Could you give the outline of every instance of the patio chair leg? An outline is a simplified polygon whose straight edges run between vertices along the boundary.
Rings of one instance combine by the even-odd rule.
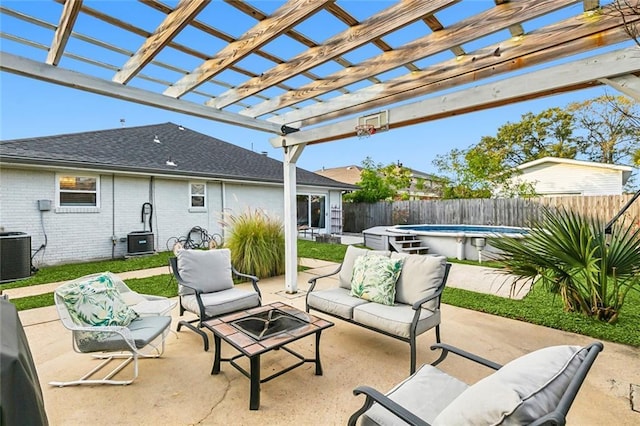
[[[415,372],[416,368],[416,343],[414,338],[410,342],[410,352],[411,360],[410,371],[410,375],[411,375]]]
[[[179,323],[178,321],[177,331],[180,331],[181,327],[184,326],[197,333],[201,335],[203,339],[204,343],[204,350],[208,352],[209,346],[209,341],[208,336],[204,331],[187,321],[180,321]]]
[[[436,335],[436,339],[437,343],[441,343],[440,330],[440,329],[439,325],[436,325],[435,330]]]

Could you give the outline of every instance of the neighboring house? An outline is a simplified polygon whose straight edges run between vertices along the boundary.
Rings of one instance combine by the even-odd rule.
[[[164,251],[170,238],[187,235],[191,229],[198,226],[212,233],[225,233],[221,225],[222,213],[228,211],[238,215],[248,209],[261,209],[271,216],[282,218],[284,214],[283,164],[279,161],[171,123],[6,141],[0,141],[0,230],[7,232],[24,232],[30,235],[32,251],[46,244],[34,259],[37,266],[97,259],[122,257],[128,254],[128,239],[135,231],[152,232],[155,250]],[[305,170],[297,169],[298,212],[318,233],[330,233],[330,210],[342,211],[341,192],[355,188]]]
[[[427,199],[440,198],[442,191],[442,180],[433,175],[429,174],[414,169],[410,169],[412,176],[412,183],[410,187],[397,191],[401,194],[408,193],[410,199]],[[362,168],[354,165],[332,168],[324,168],[315,172],[316,173],[340,182],[355,185],[360,181]]]
[[[516,182],[531,183],[536,193],[542,196],[582,195],[619,195],[623,193],[623,188],[630,177],[633,169],[628,166],[552,157],[546,157],[519,165],[517,169],[521,174],[514,178]]]

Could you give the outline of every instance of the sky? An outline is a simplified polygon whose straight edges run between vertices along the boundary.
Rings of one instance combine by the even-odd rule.
[[[117,128],[122,126],[121,120],[125,120],[124,125],[129,127],[169,122],[180,124],[191,129],[256,152],[265,152],[272,158],[282,160],[283,150],[271,147],[269,140],[271,134],[124,101],[14,75],[0,71],[0,139],[4,140]],[[602,87],[568,93],[444,119],[378,133],[369,138],[361,139],[354,137],[338,141],[306,147],[298,162],[298,166],[311,171],[343,166],[360,164],[368,156],[376,163],[388,164],[394,162],[426,173],[438,173],[432,161],[439,155],[444,155],[453,149],[464,149],[476,143],[484,136],[495,135],[499,127],[508,122],[516,122],[527,112],[537,113],[552,107],[564,107],[570,103],[597,97],[605,93],[618,94],[612,88]],[[2,2],[15,7],[16,2]],[[470,6],[482,2],[468,2]],[[597,53],[582,55],[591,56]]]

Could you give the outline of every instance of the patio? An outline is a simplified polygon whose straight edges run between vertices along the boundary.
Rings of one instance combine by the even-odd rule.
[[[55,388],[48,385],[48,381],[71,378],[89,369],[94,360],[89,356],[72,352],[69,333],[62,326],[53,307],[24,311],[20,314],[38,371],[50,424],[151,424],[158,425],[219,424],[223,425],[280,424],[305,424],[332,425],[345,424],[350,414],[360,406],[364,398],[351,395],[352,388],[366,384],[385,392],[408,375],[408,345],[336,319],[335,326],[325,331],[321,343],[324,376],[314,376],[314,365],[308,364],[262,385],[260,411],[249,411],[249,381],[229,365],[223,365],[221,375],[210,375],[214,351],[203,352],[200,336],[187,330],[169,335],[164,358],[140,361],[140,376],[131,386],[110,386]],[[595,339],[445,305],[443,309],[443,341],[502,363],[541,347],[560,344],[584,345]],[[606,347],[596,361],[570,412],[569,423],[582,425],[609,424],[613,418],[618,425],[639,424],[640,413],[633,411],[629,400],[630,384],[640,384],[640,349],[622,345],[604,342]],[[260,281],[264,303],[281,301],[304,310],[304,291],[292,296],[283,291],[283,276]],[[440,367],[465,381],[475,382],[488,373],[463,360],[450,357]],[[262,373],[266,375],[290,364],[290,356],[282,350],[263,356]],[[419,337],[418,364],[432,361],[436,355],[427,348],[435,340],[432,331]],[[303,291],[310,276],[333,270],[334,264],[317,263],[314,268],[299,274],[298,279]],[[292,346],[301,353],[311,355],[315,340],[306,337]],[[229,347],[223,344],[223,355],[230,354]],[[178,315],[177,307],[173,312],[174,322]],[[320,281],[323,287],[331,284]]]

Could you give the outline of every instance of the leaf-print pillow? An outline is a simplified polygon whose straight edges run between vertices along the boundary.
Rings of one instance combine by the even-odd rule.
[[[74,280],[57,288],[56,293],[62,298],[73,321],[79,325],[102,326],[127,326],[139,316],[124,301],[108,274],[100,274]]]
[[[354,262],[353,273],[351,283],[351,295],[370,301],[387,305],[394,305],[396,289],[396,282],[401,272],[403,259],[390,259],[389,257],[378,255],[367,255],[358,257]]]

